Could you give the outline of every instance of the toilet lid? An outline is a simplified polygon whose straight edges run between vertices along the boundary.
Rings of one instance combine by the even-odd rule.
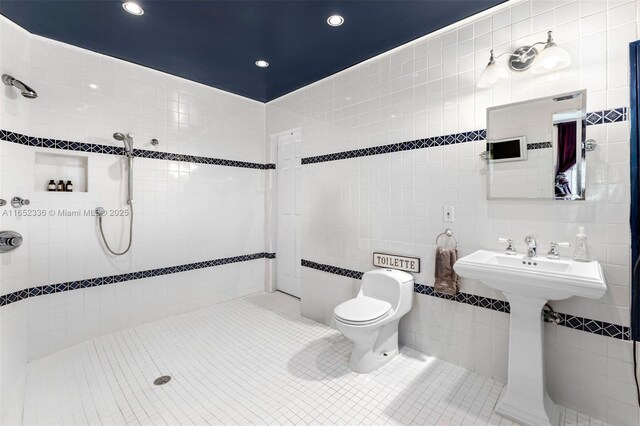
[[[387,302],[378,299],[362,296],[347,301],[337,306],[334,311],[335,317],[350,323],[358,323],[371,322],[381,318],[387,315],[391,308],[391,305]]]

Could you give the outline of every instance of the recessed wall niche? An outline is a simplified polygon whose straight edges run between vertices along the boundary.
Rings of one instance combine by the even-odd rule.
[[[57,184],[61,179],[66,183],[71,180],[73,187],[73,192],[88,192],[87,178],[88,166],[88,157],[77,155],[62,154],[46,152],[35,152],[35,174],[34,179],[35,191],[47,191],[47,186],[50,180],[54,180]]]

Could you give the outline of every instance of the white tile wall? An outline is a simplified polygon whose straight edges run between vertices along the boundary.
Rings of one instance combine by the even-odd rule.
[[[511,2],[350,69],[268,104],[264,105],[154,71],[30,35],[0,16],[0,70],[24,79],[41,94],[37,101],[28,101],[6,87],[0,97],[0,127],[25,134],[103,144],[116,144],[110,136],[114,131],[134,132],[138,148],[152,149],[149,139],[160,139],[159,150],[265,163],[264,135],[301,127],[304,156],[334,152],[462,131],[485,128],[485,107],[577,89],[588,89],[588,111],[628,105],[627,42],[637,39],[637,2],[624,0],[594,1],[517,1]],[[544,245],[552,239],[571,240],[578,225],[587,225],[595,256],[604,264],[611,291],[600,301],[573,299],[555,305],[560,311],[628,325],[629,290],[628,169],[628,122],[588,128],[588,135],[602,144],[588,159],[588,201],[579,204],[487,202],[478,154],[481,142],[306,166],[303,184],[308,195],[303,212],[303,258],[359,270],[368,270],[372,250],[421,255],[427,268],[416,281],[429,283],[434,238],[443,228],[442,205],[455,205],[458,214],[454,228],[463,253],[482,247],[498,248],[494,238],[505,235],[517,239],[535,231]],[[3,293],[29,286],[264,250],[266,171],[136,159],[136,243],[129,258],[109,261],[100,250],[92,218],[0,219],[2,228],[15,228],[27,237],[23,250],[0,256],[0,288]],[[17,418],[26,361],[96,335],[256,290],[264,280],[263,260],[33,299],[0,308],[1,413],[9,423]],[[638,412],[634,407],[629,343],[550,326],[546,332],[549,388],[556,401],[616,424],[637,424]],[[402,339],[410,345],[499,380],[505,380],[508,315],[418,295],[414,310],[402,323]],[[0,143],[0,192],[4,198],[22,194],[32,199],[34,208],[118,207],[123,205],[122,162],[116,157],[89,154],[89,192],[85,194],[34,194],[33,158],[37,149]],[[556,41],[572,53],[573,67],[559,73],[532,78],[528,73],[514,74],[510,84],[480,92],[473,86],[493,47],[500,52],[542,39],[549,28],[554,29]],[[341,300],[354,294],[359,282],[303,268],[303,306],[313,318],[326,321],[336,299],[326,303],[327,288]],[[464,281],[462,291],[500,298],[478,282]],[[122,240],[124,222],[108,220],[110,240]]]
[[[353,67],[267,104],[267,135],[301,127],[303,157],[485,128],[486,107],[580,89],[587,89],[587,111],[628,106],[628,43],[637,39],[637,1],[518,1],[510,2]],[[484,150],[483,141],[303,166],[303,215],[302,258],[364,272],[371,268],[371,252],[380,251],[421,256],[425,268],[416,278],[418,283],[432,284],[435,236],[451,225],[464,255],[478,248],[503,248],[495,241],[498,236],[515,238],[517,250],[524,250],[524,236],[535,232],[543,248],[552,240],[573,241],[578,225],[586,226],[594,256],[603,264],[610,290],[600,301],[575,298],[553,304],[558,311],[625,325],[629,325],[629,124],[625,122],[587,127],[587,137],[599,141],[599,148],[587,158],[587,201],[577,203],[486,201],[484,166],[477,154]],[[631,343],[549,325],[546,335],[548,384],[552,397],[558,402],[615,424],[638,424],[638,410],[633,401]],[[416,294],[414,308],[401,325],[402,338],[408,345],[500,380],[506,377],[509,315]],[[542,39],[551,28],[557,41],[572,56],[572,66],[560,72],[534,77],[529,73],[512,73],[512,81],[489,90],[475,89],[475,82],[486,63],[492,46],[499,54]],[[359,281],[303,268],[302,308],[305,315],[329,324],[334,304],[355,294]],[[464,279],[461,290],[468,293],[504,298],[480,283]],[[456,223],[445,225],[441,214],[445,204],[456,208]],[[572,250],[563,248],[561,255],[570,256]]]
[[[21,418],[24,394],[28,353],[28,305],[25,303],[9,308],[4,307],[0,309],[0,422],[4,424],[18,424]],[[26,32],[13,25],[7,25],[6,20],[0,16],[0,73],[8,72],[7,65],[11,63],[12,73],[16,76],[28,75],[29,36]],[[3,86],[0,95],[0,128],[11,122],[18,129],[26,130],[29,106],[27,102],[18,102],[18,95],[10,88]],[[14,273],[12,260],[3,254],[0,258],[0,280],[12,278]],[[6,199],[5,164],[0,165],[0,198]],[[0,143],[0,164],[5,156],[6,143]],[[26,268],[26,264],[23,260],[15,265],[23,272]],[[0,228],[4,229],[5,218],[0,215]]]
[[[100,205],[108,209],[126,209],[125,162],[118,156],[80,153],[88,158],[88,192],[67,194],[35,191],[45,178],[35,167],[35,153],[57,151],[0,142],[0,198],[9,199],[15,194],[31,200],[30,209],[56,210],[56,216],[26,218],[0,215],[0,229],[18,230],[26,239],[21,249],[0,256],[0,295],[38,285],[103,276],[264,251],[264,187],[268,171],[138,158],[134,159],[134,243],[130,253],[117,259],[106,255],[99,241],[95,217],[61,217],[58,210],[91,210]],[[2,87],[0,97],[0,128],[33,136],[118,146],[111,136],[115,131],[135,133],[135,148],[265,163],[263,104],[132,64],[29,34],[0,16],[0,70],[26,81],[40,94],[36,100],[23,99],[14,89]],[[29,299],[0,308],[1,334],[0,367],[2,423],[12,424],[19,419],[25,363],[94,336],[264,289],[265,260],[259,260]],[[113,246],[124,248],[129,223],[121,217],[105,218],[105,234]],[[151,147],[150,138],[161,141],[157,148]],[[13,210],[5,205],[1,212]],[[49,176],[57,180],[65,176]]]

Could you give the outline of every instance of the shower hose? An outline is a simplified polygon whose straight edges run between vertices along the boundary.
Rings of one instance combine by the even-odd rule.
[[[130,218],[129,229],[129,242],[126,249],[121,252],[117,252],[111,249],[106,239],[103,228],[102,219],[102,215],[98,216],[99,226],[101,236],[105,246],[108,251],[112,254],[116,256],[122,255],[126,253],[130,250],[132,243],[133,218],[133,205],[132,201],[129,205]]]

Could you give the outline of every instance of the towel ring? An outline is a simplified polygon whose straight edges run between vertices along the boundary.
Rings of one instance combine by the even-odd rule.
[[[457,248],[458,244],[456,239],[453,235],[453,231],[451,229],[447,228],[444,232],[441,233],[437,236],[435,241],[436,245],[437,246],[439,242],[439,239],[444,236],[448,238],[452,238],[454,240],[455,244],[455,248]]]

